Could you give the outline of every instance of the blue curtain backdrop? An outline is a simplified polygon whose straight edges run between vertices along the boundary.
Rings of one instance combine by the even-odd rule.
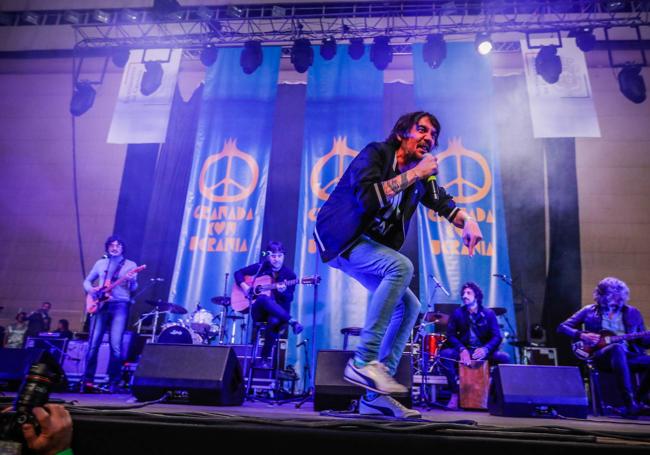
[[[475,256],[470,258],[466,247],[462,246],[461,231],[422,206],[419,210],[420,286],[421,299],[428,303],[447,302],[460,303],[460,288],[465,281],[475,281],[485,293],[484,306],[504,307],[514,327],[509,328],[505,319],[501,319],[505,331],[513,333],[515,324],[511,287],[491,275],[496,274],[510,275],[510,271],[500,179],[496,148],[496,140],[493,104],[492,72],[489,57],[480,56],[470,43],[448,43],[448,56],[438,69],[432,69],[422,61],[422,44],[413,45],[413,58],[415,98],[419,106],[437,116],[441,123],[441,132],[437,154],[440,166],[439,181],[455,199],[459,206],[466,208],[477,219],[485,239],[475,251]],[[452,294],[450,300],[439,291],[432,297],[435,286],[429,275],[434,275]],[[502,346],[512,354],[511,346],[506,343]]]
[[[241,49],[221,49],[216,63],[207,72],[194,156],[170,293],[170,300],[193,311],[198,303],[216,315],[222,308],[209,302],[211,297],[223,294],[226,273],[230,274],[227,291],[232,287],[232,271],[258,260],[260,250],[267,185],[268,171],[280,56],[280,47],[264,47],[264,64],[251,75],[243,75],[239,62]]]
[[[313,288],[303,287],[297,290],[294,313],[306,327],[305,336],[309,337],[316,349],[342,349],[341,327],[363,326],[368,298],[368,292],[354,280],[321,262],[312,236],[317,212],[329,195],[354,156],[371,141],[381,140],[383,96],[383,73],[375,69],[368,56],[368,48],[360,60],[354,61],[349,57],[346,46],[338,46],[336,57],[326,62],[315,48],[314,65],[309,69],[306,99],[304,146],[299,197],[300,201],[296,237],[296,273],[303,275],[318,273],[323,278],[318,290],[318,302],[314,302]],[[303,366],[304,351],[297,352],[292,346],[289,355],[290,362],[295,362],[299,372]],[[312,322],[315,313],[316,322],[315,331]]]

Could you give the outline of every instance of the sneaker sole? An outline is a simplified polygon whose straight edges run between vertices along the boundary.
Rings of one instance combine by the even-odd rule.
[[[404,419],[421,419],[422,417],[420,413],[415,414],[410,416],[398,416],[394,415],[391,409],[386,407],[378,406],[374,406],[365,402],[360,404],[359,413],[361,415],[379,415],[389,417]],[[370,410],[374,412],[361,412],[361,406],[365,407],[366,411]]]

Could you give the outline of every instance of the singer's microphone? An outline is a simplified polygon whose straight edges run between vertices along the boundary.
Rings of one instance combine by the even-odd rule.
[[[308,338],[306,338],[295,346],[298,348],[301,347],[307,344],[308,340],[309,342]]]
[[[437,177],[436,175],[432,175],[428,177],[426,181],[430,183],[434,200],[438,201],[439,197],[439,189],[437,181]]]
[[[434,275],[430,274],[430,278],[432,278],[438,288],[440,288],[449,298],[450,296],[450,294],[444,287],[437,279]]]
[[[106,254],[102,255],[101,259],[107,259],[109,258],[108,254],[104,253]]]

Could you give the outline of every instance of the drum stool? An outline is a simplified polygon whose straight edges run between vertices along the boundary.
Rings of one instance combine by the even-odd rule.
[[[343,345],[343,350],[347,350],[349,336],[360,336],[362,329],[363,328],[357,327],[345,327],[340,330],[340,333],[344,336]]]

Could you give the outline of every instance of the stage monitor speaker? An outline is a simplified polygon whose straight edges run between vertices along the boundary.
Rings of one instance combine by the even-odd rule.
[[[170,393],[171,399],[199,404],[232,405],[242,405],[244,397],[244,390],[241,369],[234,350],[225,346],[212,346],[177,344],[146,344],[133,378],[132,393],[139,401],[150,401],[159,399],[166,393]]]
[[[352,400],[358,400],[365,392],[364,388],[351,384],[343,379],[344,369],[349,359],[354,355],[354,351],[330,350],[318,351],[315,376],[314,405],[314,411],[331,410],[349,410]],[[411,393],[412,385],[411,358],[410,354],[404,354],[401,359],[397,369],[396,380],[407,388],[409,392],[402,395],[390,395],[408,407],[412,407],[412,397]]]
[[[488,406],[490,414],[494,415],[516,417],[554,417],[558,415],[566,417],[586,418],[588,410],[588,401],[584,386],[583,380],[578,367],[521,365],[502,364],[496,367],[493,377]]]
[[[47,350],[38,348],[18,349],[0,348],[0,390],[10,390],[14,391],[18,389],[25,378],[32,364],[36,362],[41,362],[46,363],[51,373],[59,375],[60,379],[58,383],[54,384],[52,390],[64,390],[67,383],[67,379],[59,363]]]

